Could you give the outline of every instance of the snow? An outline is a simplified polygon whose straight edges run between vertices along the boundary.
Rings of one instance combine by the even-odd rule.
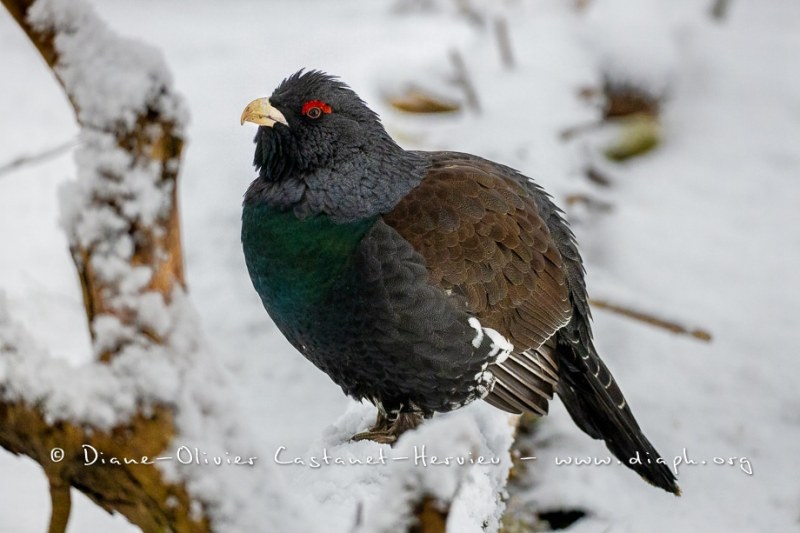
[[[404,435],[393,449],[387,449],[386,454],[391,462],[386,481],[374,503],[365,510],[365,518],[358,531],[381,533],[405,531],[413,524],[413,512],[421,502],[421,495],[432,498],[438,502],[452,502],[451,515],[448,519],[448,529],[466,533],[479,533],[484,531],[483,523],[491,530],[497,529],[503,506],[500,500],[501,490],[511,464],[507,451],[511,443],[508,424],[487,406],[477,406],[469,408],[473,417],[455,416],[443,416],[425,424],[416,432]]]
[[[528,464],[532,484],[522,497],[535,510],[579,508],[589,512],[570,531],[785,531],[797,528],[799,403],[793,380],[797,373],[798,201],[800,78],[794,74],[800,46],[800,7],[790,0],[732,2],[727,20],[710,20],[707,2],[593,0],[583,12],[560,0],[474,4],[479,11],[508,18],[517,66],[504,69],[493,33],[473,24],[450,2],[434,2],[436,9],[398,10],[396,1],[209,2],[139,2],[111,0],[94,4],[104,22],[90,25],[101,46],[73,27],[87,12],[61,0],[37,3],[36,24],[55,25],[68,33],[56,43],[64,53],[90,59],[87,70],[76,61],[58,73],[82,101],[78,157],[98,172],[129,167],[131,162],[100,132],[116,120],[129,127],[133,111],[154,104],[185,126],[190,141],[184,154],[179,189],[189,296],[177,295],[170,306],[154,295],[136,299],[137,316],[169,341],[168,356],[152,346],[136,346],[104,367],[86,364],[92,356],[131,332],[109,316],[94,321],[95,345],[90,344],[78,285],[60,220],[81,243],[114,243],[100,268],[111,279],[126,279],[125,294],[138,294],[151,273],[124,266],[133,248],[118,214],[82,208],[90,193],[134,196],[123,217],[150,222],[162,215],[164,195],[147,166],[136,167],[129,182],[88,189],[69,154],[0,177],[0,288],[7,294],[0,335],[20,348],[0,355],[0,377],[18,397],[39,399],[51,415],[108,426],[130,415],[140,399],[181,405],[176,443],[214,455],[258,456],[253,467],[165,464],[167,475],[188,480],[191,490],[212,505],[211,514],[224,531],[291,531],[353,531],[361,508],[360,531],[387,530],[406,514],[411,495],[402,490],[404,480],[420,484],[440,499],[454,497],[448,529],[459,532],[496,530],[511,434],[507,417],[486,405],[474,405],[428,422],[392,449],[370,442],[348,443],[349,437],[373,423],[374,407],[354,403],[292,349],[269,322],[247,278],[238,236],[241,196],[252,177],[252,129],[237,124],[242,107],[303,65],[340,75],[381,114],[389,131],[407,148],[463,150],[504,162],[534,177],[563,203],[567,194],[584,193],[613,204],[611,213],[569,209],[586,259],[590,293],[712,332],[711,344],[674,335],[596,309],[597,347],[614,373],[646,434],[670,463],[678,456],[708,463],[679,466],[680,500],[650,487],[621,466],[556,466],[555,457],[607,457],[606,447],[580,433],[557,400],[532,439],[536,460]],[[0,61],[5,81],[0,88],[0,163],[59,144],[77,135],[71,112],[40,60],[7,14],[0,10]],[[561,131],[598,120],[599,109],[577,97],[580,89],[600,86],[607,75],[669,93],[661,116],[665,140],[654,152],[621,165],[603,162],[601,152],[609,131],[590,132],[564,142]],[[40,469],[30,461],[0,451],[0,499],[0,531],[43,531],[48,498]],[[452,84],[451,49],[461,50],[482,110],[428,119],[392,112],[382,97],[401,83],[413,82],[464,97]],[[401,460],[382,466],[334,465],[317,468],[275,463],[278,448],[283,458],[336,457],[358,459],[412,452],[415,443],[438,455],[482,454],[502,460],[498,466],[416,467]],[[69,531],[133,531],[130,525],[77,496]],[[142,77],[100,76],[100,92],[85,94],[78,89],[104,71],[134,65]],[[601,189],[581,177],[589,161],[612,177],[612,187]],[[163,98],[157,86],[177,86],[187,104]],[[713,465],[713,458],[747,458],[754,474],[743,472],[743,464]],[[108,28],[153,47],[111,42]]]
[[[669,6],[659,0],[642,0],[635,2],[623,0],[607,0],[591,3],[587,10],[583,36],[586,44],[596,56],[597,67],[612,84],[624,85],[629,84],[647,89],[651,94],[660,95],[667,92],[679,66],[679,41],[683,36],[679,30],[680,26],[670,17]]]
[[[156,48],[131,39],[120,39],[94,12],[90,4],[68,0],[37,0],[28,12],[29,21],[38,31],[54,31],[56,36],[54,43],[60,59],[57,74],[79,110],[78,120],[84,125],[101,129],[118,124],[131,130],[140,110],[150,108],[181,124],[186,118],[182,102],[166,90],[171,84],[170,72]]]

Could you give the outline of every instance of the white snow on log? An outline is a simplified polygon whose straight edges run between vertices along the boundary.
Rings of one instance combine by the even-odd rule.
[[[504,506],[501,498],[511,463],[508,451],[512,441],[512,429],[506,416],[485,405],[474,405],[466,409],[427,421],[415,431],[405,434],[394,448],[386,451],[391,459],[387,478],[380,493],[365,510],[363,522],[357,531],[361,533],[393,533],[399,531],[408,531],[416,519],[415,513],[423,499],[430,498],[448,512],[447,530],[462,533],[478,533],[497,530]]]
[[[123,38],[112,32],[88,3],[72,0],[37,0],[29,10],[28,20],[37,30],[55,32],[55,47],[59,55],[59,62],[56,70],[71,98],[79,109],[79,123],[101,129],[108,129],[121,126],[130,130],[143,111],[150,109],[179,124],[186,123],[186,111],[182,100],[171,91],[172,79],[160,52],[138,40]]]

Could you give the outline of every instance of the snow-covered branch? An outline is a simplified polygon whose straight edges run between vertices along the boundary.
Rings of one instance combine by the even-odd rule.
[[[62,190],[62,220],[82,283],[96,355],[104,360],[132,345],[144,348],[163,343],[166,335],[166,305],[175,287],[183,285],[182,259],[176,202],[176,183],[187,115],[183,101],[171,88],[171,77],[159,53],[146,45],[116,36],[94,14],[88,5],[60,0],[40,0],[31,6],[24,23],[31,25],[28,34],[51,35],[56,55],[52,66],[76,112],[82,130],[76,155],[78,178]]]
[[[146,530],[167,529],[205,531],[210,523],[189,496],[181,478],[168,479],[154,464],[80,466],[85,444],[110,457],[155,457],[167,447],[177,430],[174,420],[188,370],[198,350],[193,318],[182,294],[183,276],[178,217],[175,200],[177,177],[187,115],[180,97],[172,90],[170,77],[158,52],[140,43],[119,38],[108,29],[86,3],[58,0],[2,0],[54,71],[75,111],[82,130],[76,156],[78,179],[62,190],[62,221],[83,289],[85,306],[97,359],[112,362],[75,368],[51,359],[3,312],[0,316],[0,444],[14,453],[24,453],[43,465],[53,488],[74,485],[107,510],[116,510]],[[50,530],[66,527],[65,510],[55,508]],[[53,497],[54,507],[62,500],[68,516],[69,501]]]
[[[191,500],[182,483],[168,482],[162,472],[153,464],[120,465],[108,464],[86,465],[85,454],[89,448],[108,458],[156,457],[167,447],[174,432],[171,411],[156,404],[145,414],[136,410],[139,393],[135,378],[121,365],[93,364],[83,368],[74,368],[44,352],[26,331],[9,317],[4,300],[0,299],[0,445],[13,453],[28,455],[42,466],[50,483],[54,506],[51,531],[64,529],[69,511],[69,491],[57,488],[75,486],[108,511],[118,511],[147,531],[174,526],[187,531],[204,531],[209,527],[206,518],[191,516]],[[124,416],[125,422],[112,423]],[[66,497],[59,500],[55,492]],[[67,510],[57,507],[59,501]]]

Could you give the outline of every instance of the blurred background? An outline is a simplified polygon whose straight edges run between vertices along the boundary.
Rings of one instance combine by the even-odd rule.
[[[553,194],[577,233],[586,260],[598,348],[624,390],[645,432],[671,465],[681,457],[678,475],[684,494],[679,500],[649,488],[624,468],[556,466],[554,457],[608,455],[603,446],[580,433],[558,402],[521,444],[540,456],[513,479],[505,528],[508,533],[566,528],[570,531],[800,531],[800,397],[797,393],[800,229],[800,3],[794,0],[303,0],[161,1],[106,0],[92,2],[111,28],[161,49],[190,110],[189,140],[179,182],[188,285],[210,343],[241,384],[240,399],[267,451],[279,445],[307,451],[346,409],[356,409],[326,377],[293,351],[268,320],[246,274],[239,237],[242,194],[253,177],[253,128],[238,125],[243,106],[257,96],[269,95],[282,79],[305,66],[338,75],[378,112],[391,135],[406,149],[468,151],[519,169]],[[0,289],[6,293],[9,310],[55,355],[81,365],[91,354],[79,287],[59,222],[58,185],[76,176],[72,154],[78,130],[71,110],[47,67],[8,14],[0,8]],[[49,505],[45,478],[36,464],[0,449],[0,533],[45,530]],[[336,491],[335,474],[289,473],[287,482],[330,522],[331,531],[348,531],[357,501]],[[133,531],[123,518],[109,516],[78,494],[69,531]]]

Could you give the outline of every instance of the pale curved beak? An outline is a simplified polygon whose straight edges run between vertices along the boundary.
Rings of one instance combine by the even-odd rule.
[[[262,126],[273,127],[275,123],[280,123],[288,127],[288,123],[283,114],[271,105],[268,98],[259,98],[249,103],[244,110],[241,116],[241,122],[242,126],[246,122],[250,122]]]

